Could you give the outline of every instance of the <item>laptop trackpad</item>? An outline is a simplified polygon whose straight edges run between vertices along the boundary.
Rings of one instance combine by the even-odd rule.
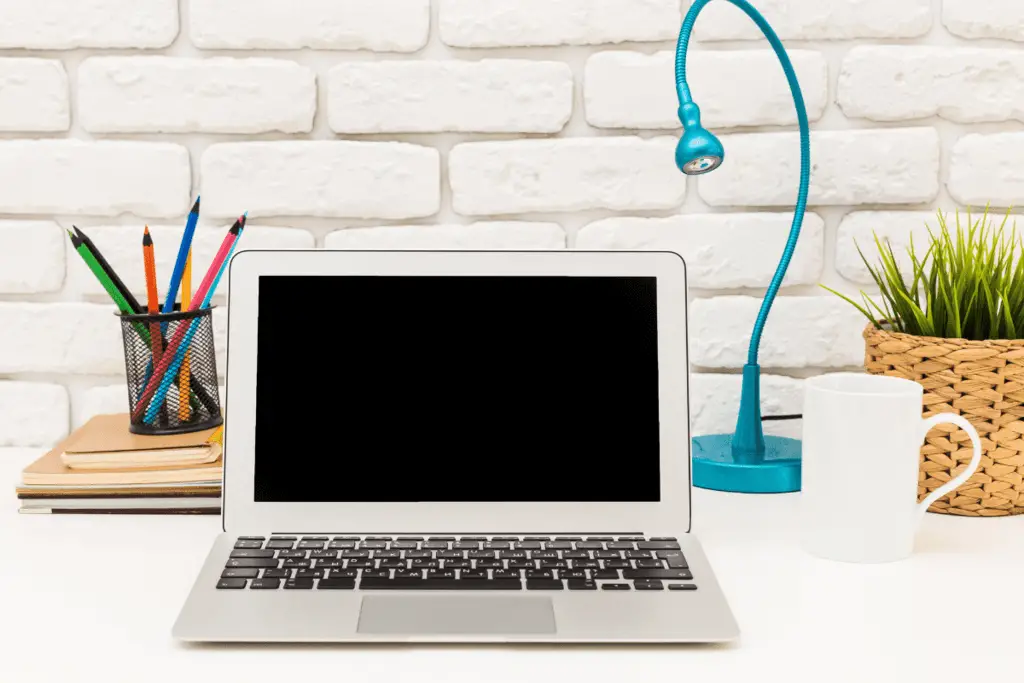
[[[460,635],[483,634],[545,634],[556,633],[552,599],[538,596],[506,597],[414,595],[368,595],[363,597],[357,631],[366,634],[437,634]]]

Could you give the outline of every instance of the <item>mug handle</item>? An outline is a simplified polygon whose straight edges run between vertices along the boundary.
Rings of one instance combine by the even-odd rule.
[[[973,443],[973,456],[966,469],[950,481],[936,489],[918,504],[918,519],[921,520],[929,507],[937,500],[958,487],[970,478],[979,467],[982,453],[979,435],[973,426],[964,418],[958,415],[950,413],[942,413],[923,420],[920,441],[924,440],[928,432],[936,425],[946,423],[954,424],[967,433]]]

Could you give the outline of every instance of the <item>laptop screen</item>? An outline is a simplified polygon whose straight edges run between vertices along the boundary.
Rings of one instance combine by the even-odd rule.
[[[480,276],[260,276],[259,297],[254,499],[258,502],[654,502],[660,501],[659,408],[656,277]]]

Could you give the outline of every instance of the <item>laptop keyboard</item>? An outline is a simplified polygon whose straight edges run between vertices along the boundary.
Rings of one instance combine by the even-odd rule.
[[[277,535],[266,537],[248,536],[238,537],[217,585],[217,589],[368,590],[596,590],[623,591],[697,590],[687,563],[676,538],[631,536],[398,536],[304,536]]]

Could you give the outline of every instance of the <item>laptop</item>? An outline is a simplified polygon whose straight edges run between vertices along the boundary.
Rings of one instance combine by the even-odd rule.
[[[349,642],[709,642],[736,639],[738,628],[691,525],[685,263],[676,254],[633,252],[241,251],[231,262],[222,528],[172,631],[184,641]]]

